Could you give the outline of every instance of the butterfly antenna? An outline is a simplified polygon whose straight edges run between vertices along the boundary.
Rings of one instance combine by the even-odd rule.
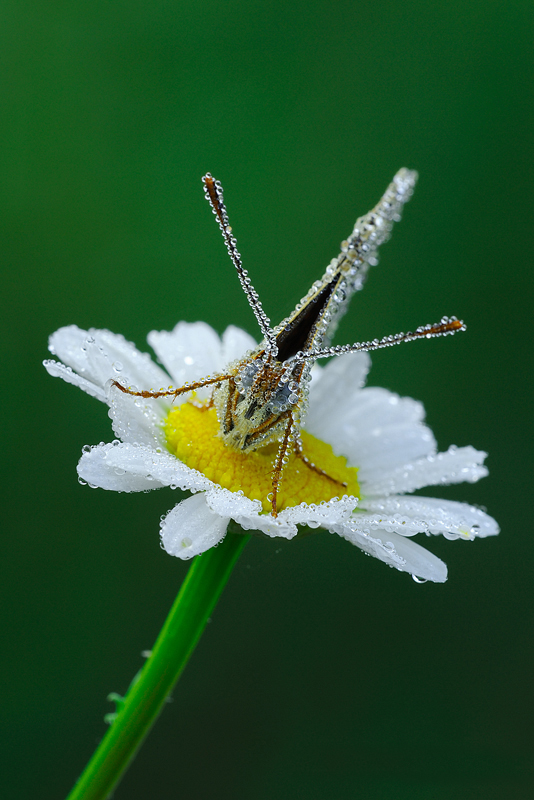
[[[223,191],[221,183],[213,178],[208,172],[202,179],[204,186],[205,195],[218,221],[228,252],[237,272],[242,288],[255,315],[262,333],[267,343],[266,348],[271,355],[276,356],[278,350],[275,337],[270,327],[270,320],[265,313],[258,295],[252,284],[247,272],[242,265],[241,256],[236,247],[236,240],[232,233],[232,229],[229,224],[227,213],[223,198]]]
[[[380,339],[349,345],[341,345],[328,348],[297,353],[292,360],[296,361],[315,360],[319,358],[342,355],[346,353],[357,352],[366,352],[381,349],[406,342],[414,341],[418,339],[428,339],[453,334],[467,329],[464,322],[454,317],[443,317],[439,323],[421,326],[412,332],[394,334]]]

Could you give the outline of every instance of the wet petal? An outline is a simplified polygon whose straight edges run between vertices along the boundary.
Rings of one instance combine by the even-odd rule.
[[[228,364],[242,357],[246,352],[255,349],[257,344],[253,338],[246,332],[230,324],[223,333],[222,342],[222,369]]]
[[[358,504],[358,499],[354,497],[346,497],[344,498],[334,498],[327,502],[323,502],[316,505],[303,503],[297,506],[284,509],[279,516],[282,520],[295,524],[299,524],[306,525],[311,528],[323,527],[329,529],[333,525],[339,524],[350,518],[351,514]]]
[[[116,387],[111,384],[108,388],[109,415],[115,435],[124,442],[135,443],[156,448],[165,446],[165,438],[162,425],[167,410],[159,399],[137,397],[123,393]]]
[[[420,578],[440,583],[447,580],[447,567],[438,557],[411,540],[392,532],[381,535],[377,532],[359,525],[354,518],[349,522],[337,527],[333,531],[359,547],[365,552],[377,558],[398,570],[407,572]]]
[[[197,494],[183,501],[173,508],[162,521],[160,534],[162,544],[167,553],[185,560],[204,552],[212,547],[216,546],[225,536],[229,520],[212,511],[206,503],[205,494]]]
[[[451,446],[448,451],[428,456],[392,469],[384,470],[381,475],[370,481],[364,480],[363,469],[359,474],[363,493],[367,496],[382,496],[390,494],[405,493],[411,492],[426,486],[451,484],[463,482],[475,482],[488,474],[487,468],[482,465],[487,453],[476,450],[470,446],[459,448]]]
[[[350,464],[359,468],[359,478],[362,482],[371,481],[380,476],[385,469],[391,469],[424,456],[435,453],[436,443],[431,430],[423,423],[424,411],[422,404],[410,398],[403,398],[382,388],[358,388],[363,372],[351,368],[349,355],[336,360],[343,361],[348,376],[339,375],[337,385],[320,376],[316,391],[313,381],[310,393],[310,409],[303,426],[315,435],[331,444],[336,454],[343,455],[349,459]]]
[[[104,402],[107,402],[106,392],[104,388],[79,375],[63,363],[48,359],[43,361],[43,365],[49,374],[54,377],[60,377],[66,382],[74,385],[81,389],[90,395]]]
[[[173,385],[178,388],[189,382],[198,381],[221,372],[224,366],[222,354],[222,346],[219,336],[210,326],[203,322],[190,323],[179,322],[171,332],[161,331],[151,331],[147,338],[149,343],[171,376]],[[197,391],[200,398],[208,397],[212,389],[209,388]]]
[[[324,416],[339,414],[341,409],[349,407],[354,397],[364,385],[371,363],[368,353],[354,353],[334,358],[323,368],[316,370],[310,389],[309,410],[306,421],[315,427],[321,425]]]
[[[144,491],[168,486],[193,491],[212,488],[213,484],[199,472],[190,469],[168,452],[158,452],[150,447],[137,446],[127,443],[111,443],[95,446],[84,452],[78,466],[78,473],[81,479],[93,486],[97,486],[104,489],[125,492]]]
[[[295,524],[286,521],[283,517],[283,512],[277,519],[268,514],[261,514],[262,506],[260,500],[251,500],[239,493],[233,492],[216,486],[206,494],[206,502],[214,512],[233,519],[245,530],[258,530],[271,537],[279,537],[290,539],[297,535],[297,528]]]
[[[237,521],[239,518],[251,515],[257,516],[263,507],[259,500],[252,500],[240,493],[235,492],[216,486],[209,490],[206,495],[206,502],[209,508],[216,513],[224,517],[231,518]]]
[[[283,512],[276,518],[269,514],[261,514],[254,516],[243,517],[236,521],[246,530],[257,530],[272,538],[284,538],[289,540],[295,537],[298,533],[298,529],[296,525],[283,516]]]
[[[411,536],[422,531],[433,534],[442,534],[448,539],[471,539],[499,534],[499,528],[496,521],[479,508],[464,503],[434,498],[399,496],[362,500],[360,506],[365,513],[357,512],[355,516],[358,524],[375,531],[379,530],[394,531],[405,536]]]
[[[169,383],[169,377],[153,360],[149,354],[138,350],[134,344],[129,342],[122,336],[106,330],[89,329],[89,334],[93,336],[98,344],[106,354],[113,367],[113,373],[110,377],[117,377],[116,372],[118,365],[123,364],[119,372],[120,376],[130,383],[136,385],[141,389],[158,389],[167,387]]]
[[[83,389],[103,400],[101,391],[90,390],[90,383],[102,391],[109,380],[121,378],[129,384],[138,386],[143,389],[158,388],[169,385],[169,378],[151,359],[149,355],[141,352],[131,343],[127,342],[123,336],[104,330],[91,329],[87,332],[73,325],[59,329],[49,339],[49,349],[85,381],[77,384]],[[55,368],[51,369],[45,364],[49,372],[74,383],[66,371]]]

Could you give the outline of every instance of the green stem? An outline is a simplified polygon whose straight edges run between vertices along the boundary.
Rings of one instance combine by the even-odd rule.
[[[67,800],[105,800],[116,786],[158,716],[194,649],[240,554],[250,536],[228,533],[221,544],[194,559],[152,651],[139,676],[132,684],[116,717],[69,796]]]

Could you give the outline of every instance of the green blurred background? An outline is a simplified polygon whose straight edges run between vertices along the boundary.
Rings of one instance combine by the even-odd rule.
[[[2,643],[3,797],[49,799],[65,796],[103,733],[108,691],[124,692],[151,645],[188,567],[158,548],[158,520],[177,500],[171,490],[124,496],[79,486],[75,469],[82,445],[112,439],[105,406],[44,373],[47,335],[64,324],[106,327],[145,347],[150,329],[171,329],[178,320],[206,320],[220,332],[231,322],[258,334],[203,194],[200,179],[208,169],[223,182],[233,230],[268,314],[278,322],[321,273],[358,216],[373,206],[399,166],[417,168],[421,177],[413,200],[339,332],[338,342],[372,338],[455,314],[469,323],[466,335],[375,353],[370,382],[422,400],[441,448],[470,444],[488,451],[491,476],[478,484],[434,489],[427,493],[485,505],[503,527],[499,538],[470,544],[433,539],[427,544],[450,565],[447,585],[418,585],[325,532],[296,543],[255,540],[247,546],[208,628],[169,705],[115,796],[121,798],[369,799],[530,798],[532,794],[532,515],[523,496],[530,483],[532,230],[532,7],[517,0],[365,2],[167,2],[8,2],[0,10],[1,61],[3,332],[4,385]]]

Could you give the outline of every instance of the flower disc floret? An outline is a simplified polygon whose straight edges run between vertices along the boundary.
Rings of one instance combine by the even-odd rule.
[[[169,451],[189,467],[203,473],[208,479],[233,492],[241,491],[249,499],[261,501],[264,513],[272,509],[268,497],[272,489],[271,477],[278,448],[275,443],[255,451],[238,451],[228,446],[219,435],[220,428],[215,409],[204,404],[186,403],[170,410],[164,424],[164,428]],[[283,472],[283,478],[278,497],[278,510],[297,505],[303,502],[307,504],[318,504],[343,495],[359,497],[360,491],[357,479],[357,468],[348,467],[346,458],[334,455],[332,447],[309,433],[301,431],[305,457],[313,464],[318,464],[327,475],[320,474],[295,455],[291,454]]]

